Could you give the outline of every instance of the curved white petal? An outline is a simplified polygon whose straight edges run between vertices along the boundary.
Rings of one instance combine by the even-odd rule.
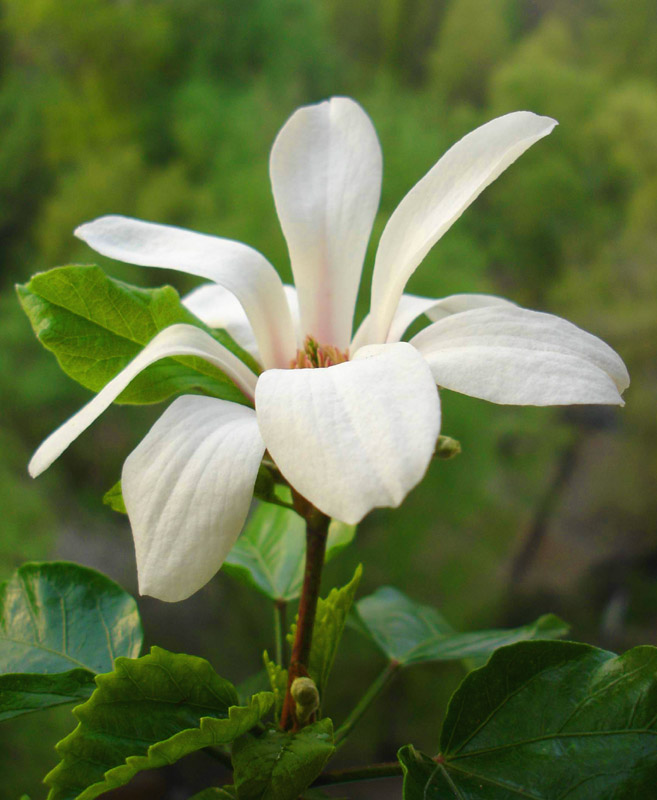
[[[286,284],[284,286],[285,293],[296,334],[297,345],[300,349],[303,345],[304,337],[301,330],[300,310],[298,293],[295,286]]]
[[[35,477],[47,469],[78,436],[104,411],[141,371],[158,360],[172,356],[198,356],[213,364],[226,373],[248,397],[253,397],[257,377],[234,355],[205,332],[191,325],[178,324],[165,329],[152,339],[150,343],[84,407],[55,431],[42,443],[33,456],[28,466],[29,473]]]
[[[356,523],[374,507],[399,505],[407,494],[422,478],[432,456],[440,425],[440,408],[438,394],[429,368],[420,355],[407,342],[360,349],[352,361],[322,369],[271,370],[261,374],[256,389],[256,411],[262,436],[276,464],[295,489],[326,514],[350,524]]]
[[[182,303],[186,307],[209,327],[224,329],[245,350],[258,360],[260,356],[254,332],[244,309],[234,294],[218,284],[205,284],[195,289],[182,298]]]
[[[260,354],[253,330],[244,309],[232,292],[217,284],[205,284],[195,289],[182,298],[182,303],[203,322],[211,328],[221,328],[227,331],[238,344],[260,362]],[[299,347],[303,346],[299,328],[299,309],[297,293],[295,287],[287,284],[283,286]]]
[[[356,299],[364,257],[380,195],[382,160],[379,143],[370,119],[358,104],[347,98],[337,98],[297,110],[281,130],[273,145],[270,161],[270,173],[276,208],[287,243],[300,304],[303,336],[310,335],[321,343],[346,348],[349,343]]]
[[[265,450],[253,409],[222,400],[197,396],[184,396],[174,401],[126,460],[122,471],[122,492],[130,520],[135,544],[140,592],[170,602],[184,600],[203,586],[219,569],[238,536],[248,513],[258,469]]]
[[[368,342],[385,341],[398,301],[409,278],[434,244],[482,191],[535,142],[550,133],[557,123],[550,118],[538,116],[530,112],[515,112],[493,120],[471,132],[449,149],[437,163],[411,190],[401,202],[386,225],[379,244],[373,276],[371,309],[372,321],[369,327]]]
[[[494,295],[480,294],[457,294],[438,299],[427,298],[405,293],[400,299],[388,333],[387,342],[393,342],[400,341],[408,328],[422,313],[434,322],[446,316],[475,308],[499,305],[515,307],[516,303]],[[366,339],[366,328],[370,319],[369,314],[363,321],[354,338],[352,345],[355,351]]]
[[[629,377],[622,359],[604,342],[563,319],[549,314],[511,307],[489,307],[455,314],[433,323],[410,340],[427,361],[439,386],[497,403],[524,405],[606,404],[623,404],[620,394],[629,386]]]
[[[246,312],[256,337],[264,366],[286,366],[294,356],[296,349],[293,327],[280,278],[269,262],[257,251],[239,242],[194,232],[171,226],[152,223],[120,216],[105,216],[76,228],[75,235],[104,256],[136,265],[177,270],[209,279],[223,286],[236,296]]]

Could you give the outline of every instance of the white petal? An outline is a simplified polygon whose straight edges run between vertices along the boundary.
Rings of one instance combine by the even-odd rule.
[[[300,304],[303,336],[310,334],[321,343],[346,348],[349,343],[356,299],[365,252],[379,201],[382,171],[380,146],[370,119],[358,104],[351,100],[338,97],[319,104],[302,108],[293,114],[278,135],[271,152],[270,172],[276,208],[287,243]]]
[[[226,330],[233,339],[245,350],[258,360],[260,356],[254,333],[246,313],[234,294],[218,284],[206,284],[197,288],[182,298],[182,303],[205,324],[212,328],[220,328]]]
[[[428,361],[438,385],[469,395],[498,403],[524,405],[607,404],[622,404],[621,394],[629,384],[629,375],[620,357],[600,339],[553,315],[512,307],[489,307],[451,315],[427,327],[410,341]]]
[[[253,410],[230,402],[199,396],[185,396],[175,400],[125,462],[122,474],[122,492],[130,520],[135,544],[140,592],[170,602],[184,600],[203,586],[219,569],[238,536],[248,513],[259,465],[264,453],[264,446]]]
[[[397,305],[407,281],[431,248],[481,192],[534,143],[551,132],[557,123],[550,118],[538,116],[530,112],[516,112],[493,120],[472,132],[455,144],[411,190],[396,209],[383,232],[377,253],[373,277],[371,311],[373,319],[369,331],[368,342],[385,341]]]
[[[291,285],[285,284],[284,287],[285,293],[297,338],[297,344],[300,349],[303,345],[304,337],[301,331],[300,311],[298,293],[295,287]]]
[[[187,355],[200,357],[213,364],[226,373],[248,397],[253,397],[257,377],[235,356],[205,332],[193,326],[180,324],[164,329],[117,375],[84,407],[55,431],[42,443],[33,456],[28,466],[29,472],[34,478],[49,467],[62,453],[116,398],[129,384],[133,378],[151,364],[166,357]]]
[[[275,462],[295,489],[326,514],[350,524],[356,523],[374,507],[399,505],[410,490],[421,480],[431,459],[440,424],[440,407],[436,387],[427,364],[408,343],[361,348],[352,361],[322,369],[271,370],[261,374],[256,389],[256,410],[262,436]]]
[[[494,295],[480,294],[457,294],[438,299],[427,298],[405,293],[400,299],[388,333],[387,342],[393,342],[400,341],[408,328],[417,318],[423,314],[433,321],[437,321],[448,315],[476,308],[498,305],[511,306],[516,307],[513,302]],[[364,320],[354,338],[352,345],[355,351],[366,339],[366,327],[369,323],[369,314]]]
[[[182,303],[203,322],[211,328],[221,328],[227,331],[238,344],[260,362],[260,355],[253,329],[243,308],[233,293],[218,284],[206,284],[195,289],[182,298]],[[298,333],[299,325],[299,312],[297,292],[294,286],[284,285],[285,295],[298,341],[298,346],[301,347],[301,340]]]
[[[297,350],[293,328],[280,278],[269,262],[257,251],[239,242],[194,232],[171,226],[156,224],[120,216],[105,216],[77,228],[74,234],[104,256],[136,265],[177,270],[209,279],[223,286],[235,295],[243,307],[253,328],[262,358],[263,367],[287,366]]]

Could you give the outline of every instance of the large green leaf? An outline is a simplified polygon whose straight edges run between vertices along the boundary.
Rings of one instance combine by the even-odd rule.
[[[292,510],[261,502],[251,516],[244,530],[225,561],[222,569],[247,584],[274,600],[290,601],[299,597],[303,579],[306,541],[304,520]],[[328,561],[352,541],[357,527],[334,521],[330,523],[326,556]]]
[[[128,364],[158,332],[175,323],[189,323],[210,332],[207,327],[182,305],[176,291],[171,287],[152,289],[138,288],[111,278],[97,266],[65,266],[35,275],[28,283],[17,287],[18,296],[40,342],[55,355],[63,372],[95,393]],[[244,396],[227,376],[204,360],[196,357],[176,357],[160,360],[139,374],[117,399],[117,403],[154,403],[180,393],[201,393],[238,402],[246,402]],[[255,362],[223,331],[211,331],[215,338],[253,368]]]
[[[362,565],[358,565],[351,581],[343,587],[332,589],[326,598],[319,598],[317,608],[308,667],[309,674],[316,684],[321,695],[323,695],[335,658],[349,612],[353,604],[355,596],[362,574]],[[292,646],[296,632],[296,622],[288,635],[288,643]]]
[[[518,628],[490,630],[468,633],[455,632],[436,609],[417,604],[401,592],[391,587],[382,587],[372,594],[358,601],[353,619],[354,627],[373,640],[388,658],[404,665],[433,661],[444,661],[486,657],[496,649],[519,641],[538,638],[549,639],[565,635],[569,626],[553,614],[544,615],[534,622]]]
[[[29,563],[19,568],[9,581],[0,587],[0,719],[88,697],[93,689],[94,674],[112,671],[117,656],[137,657],[141,648],[142,630],[136,604],[133,598],[109,578],[89,568],[66,562]]]
[[[333,727],[330,719],[326,718],[294,733],[270,730],[259,736],[249,735],[237,740],[233,747],[234,777],[238,800],[295,800],[316,778],[334,751],[333,740]]]
[[[652,797],[657,783],[657,648],[644,646],[620,656],[583,644],[539,641],[518,643],[498,650],[483,668],[470,672],[452,698],[441,734],[441,754],[433,760],[407,746],[398,753],[405,775],[404,800],[509,800],[526,797],[535,800],[608,800]]]
[[[247,706],[238,706],[237,694],[232,684],[218,676],[206,660],[192,656],[179,655],[154,647],[150,654],[138,659],[117,659],[114,672],[96,677],[97,687],[90,699],[73,711],[79,722],[77,728],[57,745],[57,751],[62,760],[44,779],[50,788],[49,800],[90,800],[111,789],[125,784],[140,771],[169,765],[188,754],[208,746],[228,743],[250,730],[271,708],[273,701],[271,693],[256,694]]]

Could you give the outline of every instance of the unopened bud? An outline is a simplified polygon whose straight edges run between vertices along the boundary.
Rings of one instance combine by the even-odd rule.
[[[450,459],[460,454],[461,452],[461,445],[459,441],[451,437],[442,435],[438,437],[434,452],[434,457],[442,459]]]
[[[319,707],[320,702],[319,693],[315,683],[309,677],[299,677],[294,680],[291,686],[290,691],[292,697],[295,702],[295,713],[297,720],[300,725],[305,725],[316,711]]]

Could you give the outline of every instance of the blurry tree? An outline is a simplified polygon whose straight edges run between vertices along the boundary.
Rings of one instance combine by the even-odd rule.
[[[361,528],[357,550],[343,561],[345,578],[357,559],[366,561],[364,592],[395,581],[418,600],[438,605],[451,596],[445,612],[456,626],[525,621],[536,611],[557,610],[576,624],[575,634],[619,647],[643,639],[655,625],[657,596],[657,426],[655,415],[657,339],[657,38],[657,4],[652,0],[337,0],[324,3],[283,0],[0,0],[0,392],[4,430],[0,435],[1,575],[22,558],[57,555],[76,524],[75,509],[108,535],[78,549],[88,561],[98,558],[118,566],[129,534],[98,499],[119,475],[120,463],[158,410],[136,409],[100,422],[66,455],[66,466],[51,472],[38,487],[23,471],[30,449],[89,396],[65,378],[36,342],[14,299],[10,284],[57,264],[95,258],[71,233],[76,225],[103,213],[122,213],[198,229],[247,242],[262,251],[288,278],[290,266],[269,190],[267,156],[273,137],[294,107],[333,94],[352,94],[376,122],[384,154],[383,192],[358,313],[364,313],[373,252],[386,220],[405,193],[456,139],[494,116],[523,108],[556,117],[561,125],[487,191],[429,255],[408,288],[422,295],[488,290],[567,317],[607,339],[626,359],[633,378],[625,409],[603,417],[586,408],[576,420],[548,410],[495,407],[444,392],[444,430],[463,442],[464,455],[453,462],[433,464],[426,482],[408,498],[398,531],[385,511],[374,513]],[[204,635],[209,626],[181,622],[197,608],[181,604],[176,625],[158,623],[161,606],[144,601],[149,626],[161,628],[175,650],[175,635],[187,637],[186,646],[221,663],[242,649],[259,662],[240,626],[219,612],[234,587],[222,575],[210,587],[228,646]],[[399,686],[408,697],[436,696],[436,671],[418,669]],[[102,261],[111,274],[146,286],[173,280],[173,276]],[[436,719],[414,720],[413,734],[398,720],[398,734],[432,746]],[[544,508],[541,539],[515,584],[510,577]],[[387,740],[373,740],[369,756],[391,758]],[[573,460],[567,481],[558,484],[559,469],[569,452]],[[366,654],[356,683],[377,670]],[[437,494],[442,498],[439,519],[425,513]],[[256,626],[257,609],[244,609],[245,625]],[[372,712],[369,733],[388,729]],[[458,675],[447,669],[439,675],[448,688]],[[4,786],[15,797],[29,785]],[[357,696],[358,685],[334,689]]]

